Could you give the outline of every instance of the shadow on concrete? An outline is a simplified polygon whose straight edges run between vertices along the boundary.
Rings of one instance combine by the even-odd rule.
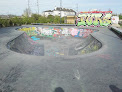
[[[120,89],[114,85],[110,85],[109,87],[112,91],[113,92],[122,92],[122,89]]]
[[[61,87],[57,87],[54,92],[65,92]]]

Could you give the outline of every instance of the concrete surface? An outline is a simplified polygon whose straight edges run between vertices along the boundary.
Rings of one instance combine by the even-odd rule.
[[[122,92],[122,44],[122,40],[110,30],[107,28],[90,28],[93,29],[98,29],[99,31],[100,32],[93,33],[92,36],[102,43],[102,48],[97,51],[87,54],[82,55],[66,56],[59,57],[47,56],[38,56],[23,54],[18,53],[7,49],[7,43],[14,39],[15,38],[21,35],[24,32],[16,31],[15,29],[20,27],[9,27],[5,28],[1,28],[0,31],[0,92]]]
[[[76,55],[80,55],[93,52],[100,49],[102,46],[102,44],[92,36],[88,34],[90,34],[91,33],[87,33],[88,37],[86,35],[82,36],[87,32],[83,33],[84,31],[83,29],[81,37],[77,36],[79,37],[72,36],[71,34],[67,35],[61,34],[62,33],[61,31],[59,36],[58,34],[56,37],[51,36],[53,37],[41,36],[40,34],[36,34],[36,36],[38,39],[40,39],[35,41],[32,39],[31,38],[36,37],[34,36],[28,34],[31,34],[32,32],[26,34],[26,33],[21,34],[21,35],[8,43],[7,46],[9,49],[19,53],[34,55],[41,56],[57,56],[55,57],[62,56]],[[97,30],[93,31],[91,32],[97,32]],[[68,27],[67,30],[69,30]],[[32,37],[30,38],[29,36],[30,36]],[[64,28],[59,28],[62,29]],[[47,30],[48,31],[51,29]]]

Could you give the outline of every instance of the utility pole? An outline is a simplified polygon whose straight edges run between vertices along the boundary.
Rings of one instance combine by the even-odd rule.
[[[77,14],[78,12],[78,5],[77,3],[76,10],[77,8]]]
[[[62,0],[60,0],[60,25],[61,23],[61,16],[62,4]]]
[[[27,15],[29,18],[29,14],[30,6],[30,0],[28,0],[28,6]]]
[[[37,4],[38,14],[39,16],[39,1],[37,0]]]

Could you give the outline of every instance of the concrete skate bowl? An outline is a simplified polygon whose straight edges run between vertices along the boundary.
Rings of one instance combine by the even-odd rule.
[[[96,32],[99,30],[92,29],[74,28],[69,28],[51,27],[30,27],[28,28],[21,28],[17,29],[20,31],[24,31],[24,33],[19,36],[11,41],[9,43],[8,41],[7,47],[11,50],[19,53],[26,54],[34,55],[39,56],[54,56],[58,57],[59,56],[66,56],[81,55],[93,52],[99,50],[102,46],[101,42],[99,41],[91,35],[90,34],[94,32]]]

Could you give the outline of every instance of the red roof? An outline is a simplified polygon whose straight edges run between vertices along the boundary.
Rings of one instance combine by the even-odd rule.
[[[82,13],[112,13],[112,11],[89,11],[87,12],[79,12]]]

